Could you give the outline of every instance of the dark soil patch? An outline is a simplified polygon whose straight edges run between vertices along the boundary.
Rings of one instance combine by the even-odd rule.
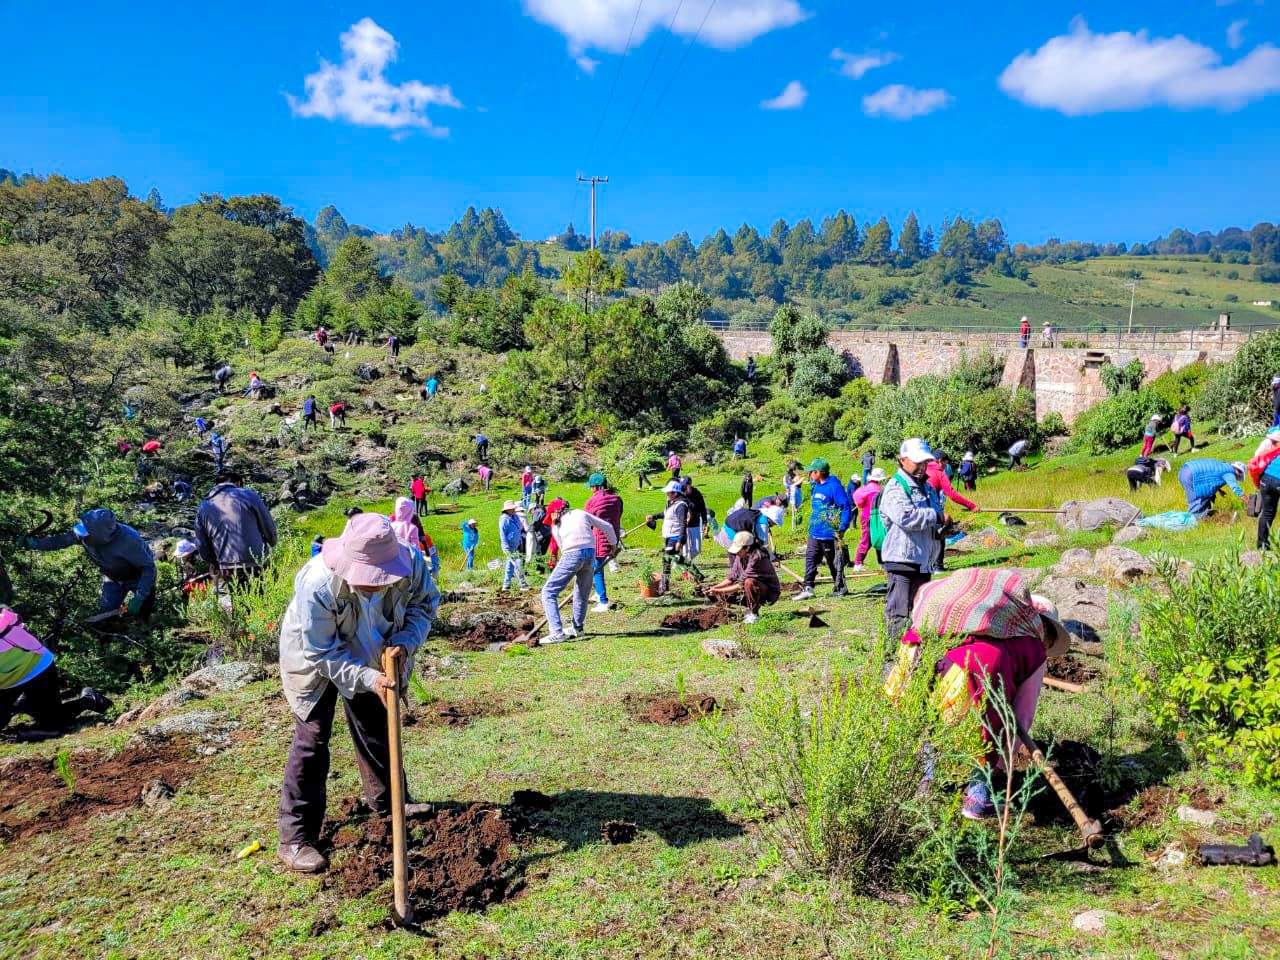
[[[443,916],[453,911],[478,911],[515,897],[523,888],[521,857],[515,840],[520,829],[499,807],[475,803],[456,809],[440,809],[407,818],[410,899],[416,918],[427,919]],[[323,837],[332,844],[332,867],[325,884],[338,886],[347,896],[361,897],[383,885],[393,874],[392,831],[390,818],[373,815],[360,802],[348,801],[343,806],[343,818],[327,820]]]
[[[1107,822],[1123,829],[1132,829],[1142,826],[1162,822],[1176,797],[1175,791],[1170,787],[1153,786],[1139,793],[1134,801],[1132,810],[1128,805],[1106,811],[1105,817]]]
[[[641,721],[665,726],[684,725],[713,712],[717,706],[717,700],[711,696],[688,695],[682,700],[678,695],[661,694],[648,696],[628,695],[623,701],[633,719]]]
[[[190,745],[181,741],[167,741],[163,743],[129,747],[115,755],[73,755],[68,759],[75,789],[71,793],[56,768],[54,758],[35,758],[16,761],[0,769],[0,839],[24,839],[36,834],[70,827],[98,814],[141,805],[142,789],[157,778],[176,788],[193,777],[199,765]]]
[[[1095,680],[1101,676],[1101,670],[1095,666],[1081,661],[1073,655],[1068,655],[1047,661],[1047,675],[1059,680],[1076,684],[1086,684]]]
[[[1049,752],[1049,761],[1085,811],[1092,817],[1099,818],[1111,811],[1124,807],[1138,792],[1136,784],[1122,777],[1120,782],[1109,788],[1103,784],[1101,755],[1088,745],[1072,740],[1054,742]],[[1070,817],[1057,795],[1042,777],[1038,786],[1043,787],[1031,801],[1028,808],[1038,823],[1071,823]]]
[[[553,798],[537,790],[520,789],[513,792],[512,802],[514,806],[531,810],[550,810],[554,804]]]
[[[462,728],[467,726],[476,719],[483,717],[500,716],[505,712],[500,705],[471,700],[461,700],[453,703],[441,701],[421,705],[405,716],[405,725],[410,726],[421,724],[439,727]]]
[[[684,632],[706,631],[731,622],[732,616],[727,605],[716,604],[700,608],[683,610],[666,616],[661,623],[662,627]]]
[[[621,821],[608,821],[603,824],[601,834],[603,840],[612,845],[628,844],[634,841],[637,834],[637,824]]]
[[[467,652],[487,651],[495,644],[510,643],[532,628],[535,622],[529,620],[517,625],[498,620],[487,620],[477,624],[468,631],[450,636],[449,643],[454,649]]]

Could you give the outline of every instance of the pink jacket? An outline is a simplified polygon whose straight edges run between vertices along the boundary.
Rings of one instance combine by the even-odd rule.
[[[978,506],[955,490],[945,472],[944,468],[936,461],[928,461],[927,468],[927,482],[930,486],[944,494],[951,501],[969,510],[975,510]]]
[[[867,529],[872,505],[876,496],[880,493],[881,488],[878,482],[870,481],[855,492],[853,499],[854,505],[859,511],[860,523],[863,529]]]
[[[601,489],[594,492],[584,506],[585,512],[607,522],[619,537],[622,531],[620,526],[624,505],[622,499],[616,494]],[[607,557],[610,551],[610,545],[605,535],[600,530],[593,530],[597,557]]]

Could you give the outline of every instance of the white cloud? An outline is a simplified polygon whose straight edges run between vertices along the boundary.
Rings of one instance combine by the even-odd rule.
[[[939,88],[919,89],[900,84],[893,84],[884,87],[874,93],[863,97],[863,112],[869,116],[885,116],[901,120],[905,120],[935,112],[948,106],[953,98],[944,90]]]
[[[700,43],[722,49],[732,49],[745,44],[766,33],[801,22],[811,16],[794,0],[698,0],[694,2],[679,0],[646,0],[637,7],[637,0],[523,0],[524,9],[529,16],[561,33],[569,41],[569,51],[582,68],[581,56],[587,49],[621,53],[626,47],[629,35],[633,45],[638,46],[653,32],[670,28],[673,33],[688,38],[697,35]]]
[[[808,93],[804,86],[798,81],[790,81],[777,97],[761,102],[761,108],[767,110],[790,110],[797,109],[803,106],[807,99]]]
[[[870,70],[890,64],[900,59],[898,54],[892,52],[873,50],[860,54],[855,54],[836,48],[831,51],[831,58],[841,62],[840,72],[845,76],[855,79],[860,79]]]
[[[405,132],[412,127],[434,136],[447,136],[448,129],[434,126],[426,113],[427,106],[462,107],[448,85],[434,86],[415,81],[393,84],[384,77],[384,69],[397,58],[399,45],[395,38],[367,16],[355,24],[340,37],[343,59],[338,66],[322,59],[319,71],[307,76],[304,81],[307,96],[304,100],[285,94],[295,116],[340,120],[360,126],[380,127]]]
[[[1244,44],[1244,29],[1248,23],[1248,19],[1240,19],[1232,22],[1228,27],[1226,32],[1227,42],[1228,46],[1232,49],[1238,49]]]
[[[1054,37],[1033,53],[1026,51],[1013,60],[1000,76],[999,85],[1007,94],[1028,105],[1056,110],[1071,116],[1140,109],[1159,105],[1185,109],[1210,107],[1231,111],[1280,89],[1280,51],[1266,43],[1227,67],[1215,51],[1181,36],[1152,39],[1146,31],[1093,34],[1082,19],[1075,20],[1069,34]]]
[[[586,74],[593,75],[596,69],[599,65],[599,61],[583,54],[575,57],[575,62],[580,69]]]

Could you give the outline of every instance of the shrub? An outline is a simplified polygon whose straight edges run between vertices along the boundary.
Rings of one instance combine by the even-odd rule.
[[[1240,276],[1239,271],[1235,270],[1231,270],[1226,273],[1226,278],[1230,280],[1238,280]]]
[[[1193,407],[1196,417],[1228,425],[1239,422],[1271,421],[1272,404],[1269,386],[1271,377],[1280,371],[1280,331],[1273,331],[1250,338],[1228,363],[1215,367]]]
[[[928,376],[913,379],[901,388],[882,388],[876,392],[867,410],[865,428],[877,453],[883,456],[893,455],[905,437],[919,436],[946,450],[973,450],[976,454],[1002,452],[1017,440],[1032,438],[1035,433],[1034,402],[1030,393],[1005,388],[975,389],[982,381],[975,378],[973,367],[947,378]]]
[[[848,369],[842,357],[829,347],[824,346],[800,356],[796,361],[790,387],[792,396],[799,402],[806,402],[833,396],[849,378]]]
[[[1140,438],[1144,426],[1153,412],[1167,418],[1173,411],[1173,405],[1149,386],[1138,390],[1125,391],[1109,398],[1082,414],[1075,423],[1071,449],[1076,451],[1101,454],[1121,449],[1134,443]]]
[[[793,866],[862,886],[882,880],[913,840],[916,818],[909,808],[917,796],[926,765],[925,743],[944,747],[957,737],[957,730],[943,726],[930,704],[931,671],[915,671],[899,701],[883,696],[879,657],[852,672],[834,671],[811,704],[804,700],[794,681],[784,680],[768,659],[762,664],[757,689],[738,727],[719,712],[701,725],[736,786],[777,835],[781,849],[794,860]]]
[[[1202,361],[1198,361],[1178,370],[1169,371],[1152,381],[1149,387],[1174,409],[1184,404],[1191,405],[1197,398],[1212,375],[1209,366]]]
[[[1108,396],[1112,397],[1127,391],[1136,391],[1141,387],[1146,375],[1146,369],[1140,360],[1135,359],[1122,367],[1117,366],[1108,361],[1101,366],[1099,374]]]
[[[699,421],[690,429],[688,445],[691,450],[712,450],[729,448],[736,437],[748,435],[753,411],[751,404],[738,402],[721,409],[711,416]]]
[[[818,401],[809,405],[801,415],[800,425],[805,439],[811,442],[820,443],[828,442],[835,438],[835,426],[841,415],[842,408],[839,401],[832,399]]]
[[[1233,772],[1247,782],[1280,786],[1280,558],[1269,552],[1256,567],[1242,564],[1237,553],[1198,565],[1184,580],[1175,562],[1166,558],[1156,562],[1164,589],[1148,593],[1142,602],[1141,653],[1151,670],[1139,676],[1139,688],[1158,727],[1176,735],[1191,753],[1214,767]]]
[[[1057,411],[1051,411],[1042,418],[1038,427],[1038,433],[1041,438],[1046,438],[1062,436],[1067,436],[1070,432],[1061,413]]]
[[[1255,280],[1258,282],[1271,283],[1280,283],[1280,266],[1258,266],[1255,271]]]

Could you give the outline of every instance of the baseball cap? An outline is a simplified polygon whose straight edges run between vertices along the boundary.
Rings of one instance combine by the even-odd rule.
[[[1233,462],[1231,466],[1237,477],[1243,478],[1246,472],[1246,469],[1244,463],[1237,461],[1238,462]]]
[[[900,445],[899,459],[907,459],[917,463],[934,460],[935,456],[926,442],[919,438],[909,438]]]
[[[663,489],[663,493],[679,493],[683,492],[683,484],[679,481],[674,480],[668,482]]]
[[[749,531],[739,531],[734,536],[731,544],[728,549],[729,554],[736,554],[755,543],[755,538],[753,533]]]
[[[807,472],[830,472],[830,466],[827,460],[819,457],[814,459],[807,468]]]

